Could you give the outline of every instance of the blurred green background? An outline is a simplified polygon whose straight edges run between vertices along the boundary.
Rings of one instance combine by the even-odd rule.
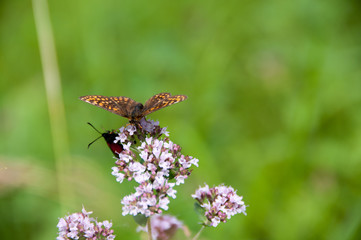
[[[336,0],[324,1],[299,0],[291,1],[143,1],[117,0],[104,1],[82,0],[49,1],[50,16],[54,34],[61,79],[63,103],[59,97],[52,110],[55,117],[49,118],[48,102],[41,64],[38,41],[31,1],[15,0],[0,1],[0,186],[0,239],[56,239],[58,218],[81,210],[82,205],[100,220],[112,219],[117,239],[140,239],[132,217],[121,215],[120,199],[134,190],[131,183],[118,184],[110,173],[114,160],[104,141],[100,140],[87,149],[87,145],[99,135],[85,123],[90,122],[103,131],[118,128],[127,123],[125,119],[80,101],[78,96],[96,94],[111,96],[127,96],[141,102],[160,92],[189,95],[187,101],[150,115],[150,119],[159,120],[162,126],[168,126],[172,140],[182,146],[184,153],[200,159],[200,165],[182,187],[177,187],[177,199],[171,201],[168,213],[176,216],[186,224],[194,234],[199,228],[197,216],[193,211],[193,201],[190,196],[199,185],[224,183],[233,186],[248,204],[247,216],[236,215],[226,223],[204,231],[199,239],[285,239],[361,239],[361,31],[360,2]],[[62,124],[62,104],[64,104],[66,124]]]

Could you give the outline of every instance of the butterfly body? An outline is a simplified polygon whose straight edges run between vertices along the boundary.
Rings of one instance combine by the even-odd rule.
[[[136,106],[135,104],[133,111],[132,110],[130,121],[132,122],[136,122],[140,121],[140,120],[142,117],[142,113],[144,108],[143,104],[139,103]]]
[[[104,109],[110,112],[114,113],[123,117],[127,118],[131,124],[137,125],[142,118],[151,113],[158,110],[176,103],[186,100],[188,96],[182,95],[175,95],[173,96],[169,93],[159,93],[150,98],[144,105],[130,98],[121,96],[119,97],[109,97],[98,95],[89,95],[80,97],[80,101],[81,100]]]

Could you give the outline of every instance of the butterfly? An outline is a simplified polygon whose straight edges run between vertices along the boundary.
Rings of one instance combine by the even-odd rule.
[[[91,104],[99,107],[128,119],[131,124],[139,125],[139,121],[144,117],[149,114],[153,112],[176,103],[181,102],[187,99],[187,96],[183,95],[175,95],[173,96],[169,93],[159,93],[150,98],[144,105],[130,98],[122,96],[118,97],[109,97],[98,95],[89,95],[80,97],[80,100],[84,101]]]
[[[114,131],[109,131],[102,133],[97,129],[90,123],[88,122],[89,125],[99,133],[101,134],[101,136],[97,138],[90,143],[88,144],[88,148],[96,141],[101,137],[103,137],[106,142],[108,146],[112,152],[116,157],[119,157],[119,153],[121,153],[124,149],[122,144],[120,143],[114,143],[115,138],[119,135]]]

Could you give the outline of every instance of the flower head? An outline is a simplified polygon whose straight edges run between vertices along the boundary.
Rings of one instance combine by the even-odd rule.
[[[63,218],[60,218],[57,226],[59,231],[59,234],[56,240],[75,239],[84,238],[98,240],[103,239],[110,240],[115,238],[115,235],[113,235],[113,230],[109,229],[112,227],[112,223],[108,221],[98,222],[93,218],[88,217],[93,212],[86,212],[83,206],[82,213],[74,213]]]
[[[169,215],[161,215],[157,214],[151,217],[151,224],[152,238],[158,240],[166,240],[171,239],[178,229],[183,227],[183,223],[176,218],[176,217]],[[137,231],[141,231],[148,232],[147,226],[143,227],[139,226],[137,230]]]
[[[226,222],[226,219],[230,219],[234,215],[238,213],[242,213],[246,216],[246,206],[242,200],[242,196],[238,196],[233,188],[222,185],[216,186],[210,189],[208,185],[205,185],[205,187],[201,187],[191,196],[196,199],[200,207],[203,208],[205,216],[207,220],[205,224],[211,226],[215,227],[221,222]]]
[[[146,216],[150,216],[168,209],[169,197],[176,198],[176,190],[172,189],[176,185],[183,184],[191,173],[191,166],[198,166],[198,159],[194,158],[190,156],[186,156],[181,153],[181,147],[170,140],[168,132],[164,128],[160,128],[158,122],[142,119],[140,123],[141,128],[124,127],[119,130],[119,137],[114,141],[120,141],[125,147],[115,162],[116,166],[112,168],[112,173],[120,184],[125,178],[129,181],[133,180],[140,185],[135,188],[136,192],[126,197],[121,201],[123,205],[123,215],[129,214],[133,215],[142,214]]]

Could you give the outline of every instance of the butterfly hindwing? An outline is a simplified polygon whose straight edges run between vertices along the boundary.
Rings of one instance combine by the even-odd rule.
[[[110,98],[112,101],[117,107],[119,114],[117,112],[116,114],[120,115],[129,119],[132,117],[132,113],[135,106],[141,104],[132,99],[127,97],[125,97],[119,96],[121,97],[110,97]]]

